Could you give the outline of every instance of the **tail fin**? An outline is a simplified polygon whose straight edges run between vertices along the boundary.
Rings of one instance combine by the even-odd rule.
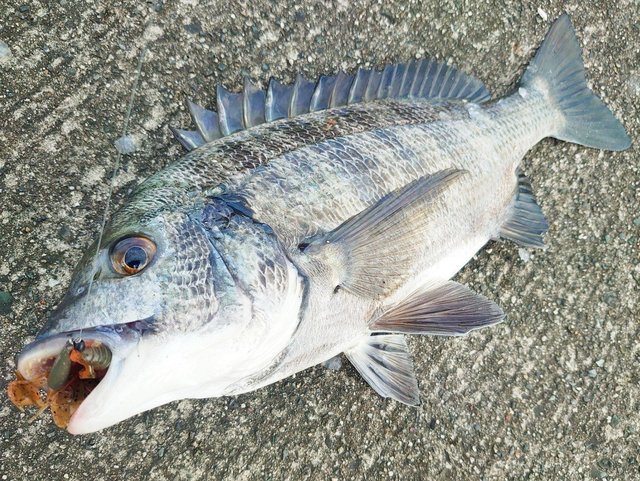
[[[618,151],[627,149],[631,145],[631,141],[622,125],[602,102],[587,86],[580,48],[571,21],[566,13],[556,20],[523,77],[521,83],[523,87],[535,88],[542,85],[548,90],[551,102],[562,112],[566,121],[563,127],[552,136],[555,138],[595,148]]]

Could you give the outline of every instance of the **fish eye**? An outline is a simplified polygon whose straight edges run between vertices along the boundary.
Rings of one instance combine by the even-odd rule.
[[[116,243],[111,252],[111,260],[114,270],[119,274],[126,276],[136,274],[144,269],[152,260],[156,252],[156,245],[150,239],[140,236],[133,236],[121,240]]]

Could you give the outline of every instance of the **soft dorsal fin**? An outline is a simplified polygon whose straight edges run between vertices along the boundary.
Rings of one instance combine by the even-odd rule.
[[[371,387],[381,396],[391,398],[408,405],[419,405],[419,390],[415,376],[412,361],[403,335],[386,334],[369,336],[360,344],[345,353],[347,357],[354,366]]]
[[[315,84],[299,74],[293,85],[285,85],[272,78],[265,93],[246,78],[243,91],[234,94],[220,85],[217,89],[217,112],[206,109],[188,100],[189,110],[196,126],[196,131],[172,129],[173,133],[186,149],[190,150],[220,137],[267,122],[331,108],[369,101],[392,98],[453,99],[465,99],[478,104],[490,99],[490,94],[480,81],[448,65],[427,59],[422,59],[403,64],[387,65],[382,71],[359,69],[355,76],[340,72],[334,76],[321,76]]]

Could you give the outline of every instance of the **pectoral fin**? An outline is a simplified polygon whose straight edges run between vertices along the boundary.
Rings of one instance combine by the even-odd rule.
[[[450,281],[438,288],[427,290],[419,290],[415,292],[402,302],[390,308],[377,317],[369,327],[373,331],[395,332],[409,334],[439,335],[458,336],[466,334],[470,331],[492,325],[501,321],[504,317],[504,313],[497,304],[456,282]]]
[[[307,255],[325,259],[336,272],[339,279],[339,288],[343,288],[359,296],[375,298],[389,294],[402,284],[411,273],[411,268],[419,251],[423,249],[429,227],[433,225],[434,220],[429,211],[429,206],[453,183],[467,171],[455,169],[448,169],[417,179],[404,187],[387,194],[375,204],[348,220],[331,232],[314,237],[304,244],[304,251]]]
[[[374,335],[369,337],[362,343],[353,349],[345,353],[347,357],[370,386],[382,397],[388,397],[409,405],[419,405],[419,390],[414,373],[412,361],[403,335],[390,335]]]

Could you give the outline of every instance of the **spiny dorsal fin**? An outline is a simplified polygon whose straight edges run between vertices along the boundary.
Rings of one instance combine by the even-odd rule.
[[[514,199],[510,216],[500,230],[500,236],[513,241],[525,247],[544,248],[544,241],[543,237],[549,226],[532,192],[531,184],[522,171],[517,170],[518,181],[517,192]]]
[[[415,376],[412,361],[403,335],[390,335],[374,335],[369,337],[359,345],[349,351],[345,352],[346,356],[366,381],[380,396],[393,399],[408,405],[419,405],[419,390]]]
[[[499,322],[504,318],[504,314],[498,305],[483,296],[475,293],[465,286],[453,281],[449,281],[435,289],[419,290],[412,294],[406,299],[382,313],[370,326],[371,331],[391,332],[409,334],[458,336],[466,334],[473,330],[489,326]]]
[[[434,228],[436,221],[428,206],[436,199],[466,171],[455,169],[447,169],[417,179],[403,187],[384,196],[376,203],[346,221],[331,232],[315,236],[303,244],[303,251],[310,259],[335,268],[336,289],[342,288],[361,297],[378,298],[386,296],[404,283],[410,274],[412,265],[423,246],[429,228]]]
[[[196,125],[197,131],[174,130],[174,134],[189,151],[204,143],[262,123],[326,109],[368,101],[391,98],[456,99],[479,103],[489,100],[490,94],[480,81],[448,65],[427,59],[423,59],[405,64],[387,65],[382,71],[359,69],[355,76],[340,72],[334,76],[321,76],[315,84],[298,74],[294,85],[285,85],[271,78],[266,93],[245,78],[243,93],[232,93],[220,85],[217,89],[217,113],[188,101],[188,107]]]

